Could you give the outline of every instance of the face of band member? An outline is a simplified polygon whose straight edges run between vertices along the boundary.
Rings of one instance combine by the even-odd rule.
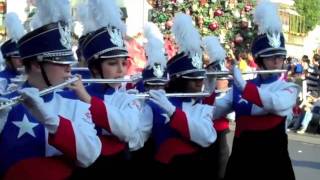
[[[204,81],[204,79],[190,79],[189,81],[188,79],[186,91],[188,93],[192,93],[201,92],[203,87]]]
[[[116,58],[112,59],[109,59],[102,62],[101,65],[103,76],[106,79],[114,79],[123,78],[125,75],[127,71],[127,62],[126,58]],[[121,84],[108,84],[113,87],[117,87]]]
[[[17,57],[12,57],[11,60],[12,64],[14,69],[21,68],[22,67],[22,63],[21,58]]]
[[[66,64],[59,64],[53,63],[47,62],[49,63],[45,63],[44,66],[43,66],[49,81],[53,86],[56,85],[57,85],[63,82],[67,79],[71,77],[71,69],[70,65]]]
[[[285,58],[285,56],[281,55],[277,55],[275,56],[274,56],[263,58],[263,63],[264,65],[267,70],[278,69],[282,69],[283,67],[284,62]]]

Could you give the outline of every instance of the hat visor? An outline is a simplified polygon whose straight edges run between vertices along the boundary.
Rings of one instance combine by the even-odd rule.
[[[169,79],[157,79],[151,78],[153,79],[145,80],[144,79],[144,83],[150,85],[163,85],[167,84],[168,80]]]
[[[273,49],[268,51],[267,51],[260,54],[259,57],[266,58],[266,57],[270,57],[278,55],[282,55],[285,56],[287,55],[287,51],[284,49]]]
[[[105,59],[120,58],[128,58],[129,56],[128,51],[124,50],[111,50],[113,51],[109,51],[101,55],[100,56],[99,58]]]
[[[200,70],[202,71],[198,71],[187,73],[182,75],[181,77],[187,79],[205,79],[206,77],[206,71],[204,70]]]
[[[144,83],[148,85],[157,86],[163,86],[167,84],[167,82],[157,81],[145,81]]]
[[[56,57],[53,59],[45,59],[42,61],[56,64],[67,65],[71,65],[79,63],[75,60],[75,59],[73,55],[70,56]]]

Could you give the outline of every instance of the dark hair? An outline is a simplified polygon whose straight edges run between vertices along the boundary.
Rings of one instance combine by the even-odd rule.
[[[96,74],[94,73],[94,69],[98,70],[96,71],[102,71],[101,66],[102,61],[99,59],[95,60],[92,60],[88,62],[88,67],[90,71],[90,72],[94,78],[95,76],[96,78]],[[101,73],[103,72],[99,72]],[[101,75],[103,74],[99,74]]]
[[[320,61],[320,55],[318,54],[314,54],[313,59],[318,62]]]
[[[288,62],[286,63],[291,63],[293,58],[290,56],[288,57],[287,57],[286,61]]]
[[[310,58],[306,55],[304,55],[303,54],[302,59],[308,59]]]

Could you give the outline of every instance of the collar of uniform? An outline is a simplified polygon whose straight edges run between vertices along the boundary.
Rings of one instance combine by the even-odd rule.
[[[19,75],[18,71],[15,70],[8,67],[6,67],[3,71],[13,75]]]
[[[190,97],[172,97],[168,99],[173,102],[180,102],[178,101],[185,102],[192,102],[192,98]]]
[[[92,89],[94,89],[96,93],[106,95],[110,95],[114,93],[115,91],[115,89],[109,86],[107,86],[104,84],[97,83],[93,83],[90,85]]]
[[[280,76],[281,75],[275,74],[272,75],[266,78],[262,78],[261,74],[260,76],[259,74],[255,80],[254,78],[254,82],[259,86],[262,84],[269,84],[274,82],[278,80]]]

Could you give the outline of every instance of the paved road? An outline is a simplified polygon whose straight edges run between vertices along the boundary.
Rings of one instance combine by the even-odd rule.
[[[293,164],[296,177],[296,180],[320,180],[320,136],[311,135],[305,134],[307,135],[300,135],[293,133],[288,133],[289,141],[289,151],[291,159]],[[231,131],[228,135],[228,143],[230,147],[232,143],[233,131]],[[231,130],[234,128],[231,124]]]
[[[320,180],[320,136],[313,136],[315,137],[304,135],[305,136],[289,134],[289,151],[292,161],[293,164],[296,177],[297,180]],[[300,136],[298,141],[295,136]]]

